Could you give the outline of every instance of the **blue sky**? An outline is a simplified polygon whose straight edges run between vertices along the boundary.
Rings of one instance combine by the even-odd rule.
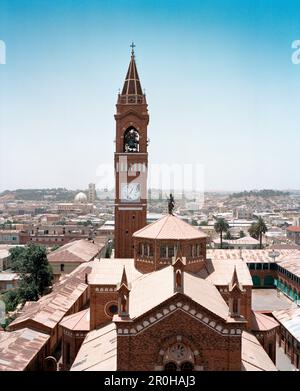
[[[136,43],[136,59],[142,85],[146,90],[150,114],[149,137],[149,163],[188,164],[203,164],[205,190],[238,190],[260,188],[299,188],[299,149],[300,65],[294,65],[291,60],[293,40],[300,39],[300,1],[256,0],[157,1],[45,0],[0,0],[0,39],[6,43],[6,65],[0,65],[0,190],[27,187],[52,187],[85,188],[89,182],[97,182],[97,167],[113,162],[115,130],[114,114],[118,88],[122,87],[129,61],[131,40]]]

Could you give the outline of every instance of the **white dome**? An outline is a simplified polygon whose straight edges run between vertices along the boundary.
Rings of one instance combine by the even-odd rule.
[[[85,193],[81,192],[80,192],[75,196],[74,201],[78,203],[83,203],[87,202],[87,197]]]

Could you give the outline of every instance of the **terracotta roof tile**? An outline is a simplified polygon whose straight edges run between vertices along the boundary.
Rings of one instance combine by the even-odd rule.
[[[132,236],[138,238],[160,239],[162,240],[167,239],[178,240],[176,239],[186,240],[191,239],[206,238],[207,236],[204,232],[185,222],[179,217],[169,214],[156,221],[148,225],[137,231]]]

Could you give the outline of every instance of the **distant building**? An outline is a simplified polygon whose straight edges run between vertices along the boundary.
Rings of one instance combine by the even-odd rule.
[[[294,242],[295,243],[300,245],[300,226],[289,226],[286,231],[287,233],[287,238]]]
[[[259,240],[253,238],[249,236],[248,236],[234,240],[231,240],[223,239],[223,248],[234,249],[255,249],[259,248]],[[214,248],[221,248],[220,245],[220,239],[218,238],[214,240],[213,239]]]
[[[3,291],[7,291],[16,288],[19,278],[18,274],[16,273],[1,272],[0,275],[0,292]]]
[[[92,261],[94,259],[99,256],[105,256],[105,242],[101,243],[94,243],[90,241],[86,240],[76,240],[78,241],[71,242],[48,254],[48,259],[49,263],[52,267],[53,272],[55,280],[58,280],[61,275],[70,273],[80,265],[80,264]]]
[[[93,204],[95,202],[96,198],[96,189],[95,184],[91,183],[90,183],[88,187],[88,202]]]
[[[253,213],[252,209],[250,209],[244,206],[240,206],[235,209],[235,211],[234,215],[236,219],[252,219],[253,217]]]
[[[19,244],[19,231],[17,230],[0,230],[0,244]]]
[[[74,203],[86,203],[87,201],[87,197],[85,193],[81,192],[80,192],[75,196],[74,201]]]

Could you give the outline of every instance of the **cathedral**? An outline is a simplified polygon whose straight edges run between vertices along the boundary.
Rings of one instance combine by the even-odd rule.
[[[152,224],[146,225],[147,199],[148,141],[147,128],[149,121],[147,101],[141,86],[132,45],[131,57],[123,88],[118,95],[116,107],[116,138],[114,159],[115,175],[115,245],[114,258],[94,260],[85,278],[88,286],[89,303],[83,310],[64,317],[60,324],[62,331],[62,370],[81,371],[128,371],[275,371],[275,337],[274,326],[266,315],[254,313],[251,307],[252,280],[246,263],[241,260],[210,260],[206,253],[206,234],[185,222],[174,214],[174,203],[170,200],[167,214]]]

